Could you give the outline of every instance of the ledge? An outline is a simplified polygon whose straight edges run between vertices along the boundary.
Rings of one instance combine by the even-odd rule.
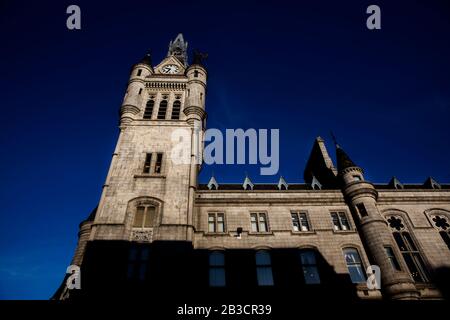
[[[165,179],[166,177],[165,175],[157,174],[136,174],[132,177],[135,178],[158,178]]]

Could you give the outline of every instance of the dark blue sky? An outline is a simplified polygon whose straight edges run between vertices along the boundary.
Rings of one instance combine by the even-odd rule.
[[[167,1],[104,1],[46,1],[32,2],[2,1],[0,5],[1,66],[1,111],[0,204],[0,298],[49,298],[58,286],[71,259],[77,238],[78,224],[97,204],[118,134],[118,111],[132,64],[138,61],[148,49],[152,49],[154,64],[165,56],[169,40],[182,31],[191,48],[199,48],[209,53],[207,64],[209,72],[207,102],[208,128],[280,128],[280,171],[288,182],[302,182],[302,173],[315,136],[320,135],[327,139],[330,154],[334,157],[328,131],[333,130],[340,142],[356,163],[365,168],[367,178],[374,182],[387,182],[394,174],[404,183],[422,183],[429,175],[444,183],[450,182],[450,101],[450,7],[448,1],[301,1],[294,6],[292,2],[242,1],[237,2]],[[278,176],[260,177],[259,166],[204,166],[200,181],[206,182],[213,169],[219,182],[241,182],[247,170],[254,182],[277,182]],[[82,12],[82,31],[66,30],[66,6],[78,3]],[[366,28],[366,7],[377,3],[382,9],[382,30],[370,31]]]

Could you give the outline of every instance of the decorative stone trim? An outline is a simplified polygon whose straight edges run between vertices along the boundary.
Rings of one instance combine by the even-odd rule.
[[[131,233],[131,241],[150,243],[151,243],[153,239],[153,228],[149,228],[151,229],[133,229]]]

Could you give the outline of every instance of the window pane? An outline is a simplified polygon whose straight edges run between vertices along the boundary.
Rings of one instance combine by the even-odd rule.
[[[394,232],[393,235],[396,242],[398,246],[401,251],[407,251],[407,248],[400,233],[396,232]]]
[[[259,222],[260,220],[259,227],[259,231],[262,232],[266,232],[267,230],[266,217],[264,213],[260,213],[259,216]]]
[[[253,232],[258,232],[258,227],[257,218],[256,214],[251,214],[251,227]]]
[[[153,227],[155,223],[155,207],[154,207],[151,206],[146,208],[145,221],[144,227]]]
[[[271,286],[273,285],[273,281],[272,268],[270,267],[257,267],[257,277],[258,285],[261,286]]]
[[[348,220],[346,216],[346,214],[341,212],[340,214],[339,212],[340,223],[341,221],[342,230],[350,230],[350,226]]]
[[[294,231],[299,231],[300,229],[300,224],[299,219],[297,213],[292,213],[291,216],[293,228]]]
[[[149,248],[145,247],[141,249],[140,260],[143,261],[147,261],[149,258]]]
[[[139,269],[139,278],[141,281],[145,279],[147,268],[147,264],[145,263],[141,263]]]
[[[395,256],[392,248],[390,247],[385,247],[386,253],[392,266],[394,270],[400,271],[401,270],[398,262]]]
[[[402,232],[403,237],[408,245],[410,250],[413,251],[418,251],[409,233],[407,232]]]
[[[160,104],[158,112],[157,119],[165,119],[166,115],[167,107],[167,102],[168,101],[164,100],[160,102]]]
[[[161,173],[162,160],[163,154],[161,153],[157,153],[157,156],[155,166],[155,173]]]
[[[136,214],[135,213],[135,218],[133,227],[141,227],[143,226],[143,222],[144,216],[145,207],[139,206],[141,207],[137,207]]]
[[[215,252],[210,253],[209,258],[209,265],[212,266],[224,266],[225,262],[225,258],[223,253],[215,251]]]
[[[270,253],[266,251],[259,251],[257,252],[256,253],[256,265],[261,266],[267,265],[271,265],[271,260]]]
[[[339,219],[337,213],[331,213],[332,220],[334,228],[334,230],[341,230],[341,225],[340,227]]]
[[[143,173],[149,173],[150,171],[151,162],[152,154],[147,152],[146,157],[144,165]]]
[[[307,251],[301,251],[300,254],[301,261],[302,265],[314,265],[316,264],[316,260],[314,251],[310,250],[305,250]]]
[[[224,222],[222,221],[223,222],[218,222],[217,225],[217,232],[224,232]]]
[[[368,215],[368,214],[365,207],[363,203],[360,203],[355,206],[357,207],[359,214],[363,217],[369,216]]]
[[[178,100],[173,103],[171,119],[175,119],[175,120],[179,119],[180,114],[181,102]]]
[[[151,119],[153,111],[154,104],[154,100],[149,100],[146,105],[146,107],[144,113],[143,119]]]
[[[221,287],[225,286],[225,269],[221,267],[220,268],[214,267],[213,267],[209,269],[209,282],[210,286],[217,287]]]
[[[448,233],[444,231],[441,231],[439,232],[444,242],[445,242],[449,249],[450,249],[450,237]]]
[[[356,264],[354,265],[349,265],[348,268],[352,283],[361,283],[366,282],[365,276],[362,268],[360,264]]]
[[[423,282],[424,280],[419,272],[419,271],[410,253],[403,253],[403,257],[409,270],[412,277],[416,282]]]
[[[316,266],[303,266],[303,272],[306,285],[307,284],[319,284],[320,282],[320,278],[318,270]]]
[[[345,259],[347,264],[351,264],[360,263],[361,261],[358,253],[356,249],[350,248],[349,249],[345,249],[344,254]]]
[[[344,258],[347,264],[348,269],[351,279],[353,283],[358,283],[365,282],[365,276],[361,261],[359,254],[357,250],[353,248],[346,248],[348,249],[344,249]]]
[[[301,213],[300,215],[301,231],[308,231],[310,230],[309,225],[307,218],[307,215],[305,213]]]

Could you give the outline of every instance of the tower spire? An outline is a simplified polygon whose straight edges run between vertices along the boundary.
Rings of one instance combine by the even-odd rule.
[[[188,42],[184,40],[182,33],[179,33],[176,38],[172,41],[170,41],[167,56],[174,56],[178,59],[186,66],[187,66],[187,52]]]

